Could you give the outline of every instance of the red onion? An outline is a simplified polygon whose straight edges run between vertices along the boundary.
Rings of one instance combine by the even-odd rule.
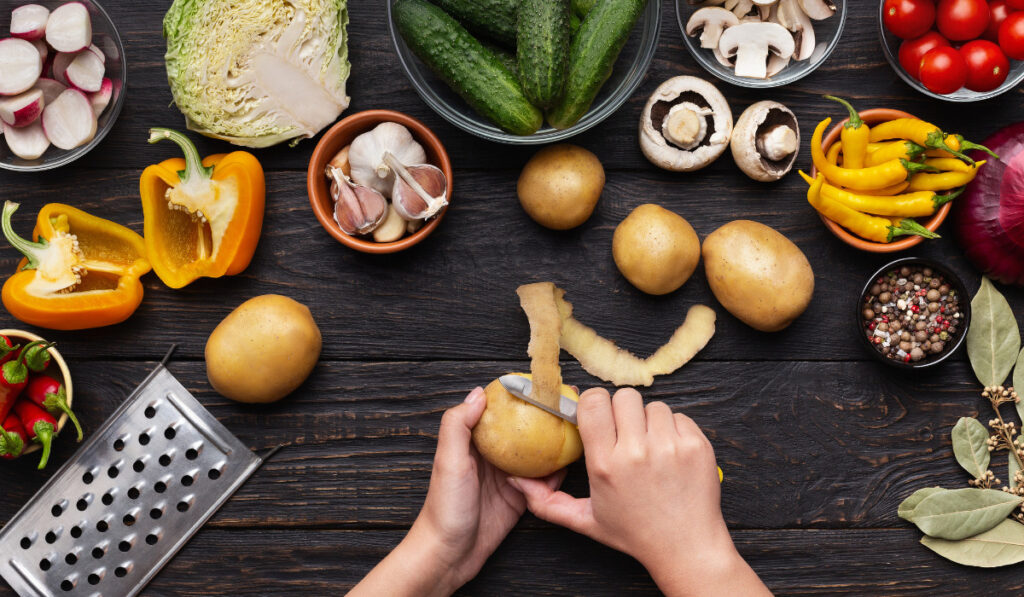
[[[1024,121],[1003,129],[985,141],[984,145],[1000,156],[998,160],[978,151],[972,152],[971,157],[977,160],[988,160],[963,195],[954,204],[956,235],[959,243],[975,266],[992,279],[1005,283],[1024,286]]]

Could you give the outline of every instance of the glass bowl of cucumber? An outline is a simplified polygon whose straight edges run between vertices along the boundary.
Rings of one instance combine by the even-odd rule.
[[[616,111],[632,94],[643,80],[656,51],[661,21],[661,3],[657,0],[613,0],[624,8],[631,3],[639,3],[641,12],[634,25],[620,34],[627,36],[610,74],[601,86],[589,108],[574,124],[563,123],[563,128],[554,128],[545,120],[538,130],[529,134],[516,134],[499,126],[469,105],[443,78],[431,70],[410,46],[423,47],[423,39],[403,39],[395,6],[402,4],[423,10],[428,15],[439,10],[423,0],[387,0],[389,31],[401,66],[415,90],[434,111],[459,128],[484,139],[512,145],[529,145],[544,144],[566,139],[594,127]],[[458,35],[465,35],[466,30],[500,60],[513,65],[516,59],[514,52],[502,47],[497,38],[504,38],[506,46],[515,39],[514,25],[501,32],[502,15],[489,12],[474,22],[472,9],[481,5],[473,0],[439,0],[433,3],[446,11],[440,18],[446,20],[445,14],[456,15],[465,28],[458,27]],[[572,0],[572,27],[577,28],[581,11],[595,4],[594,0]],[[438,28],[431,23],[415,26],[416,35],[437,34]],[[494,110],[530,111],[520,103],[511,107],[498,105]],[[441,56],[442,60],[464,59],[465,55],[460,51],[448,56]],[[539,119],[539,110],[533,108],[532,117],[524,116],[521,120]],[[442,51],[450,51],[458,45],[446,41]],[[609,31],[615,27],[589,27],[590,30]],[[474,81],[458,82],[454,85],[477,85]],[[518,0],[508,0],[510,8],[518,5]],[[616,6],[604,11],[614,13]],[[609,0],[597,1],[611,5]],[[469,47],[478,48],[474,42]]]

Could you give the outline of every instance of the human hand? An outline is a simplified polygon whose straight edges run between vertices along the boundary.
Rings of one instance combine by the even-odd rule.
[[[770,594],[735,549],[720,510],[720,486],[713,450],[708,440],[690,418],[672,411],[661,401],[644,406],[641,395],[633,389],[619,390],[612,399],[604,389],[591,389],[582,395],[578,411],[579,429],[583,441],[591,492],[589,498],[576,499],[537,480],[514,478],[509,481],[526,495],[529,509],[539,517],[578,532],[639,559],[665,593],[671,595],[753,595]]]

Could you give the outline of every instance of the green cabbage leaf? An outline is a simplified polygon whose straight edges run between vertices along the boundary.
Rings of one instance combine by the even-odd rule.
[[[166,68],[174,102],[185,116],[188,129],[246,147],[265,147],[287,141],[311,137],[336,120],[349,103],[345,85],[350,72],[346,29],[348,22],[346,0],[174,0],[163,21],[163,33],[167,41]]]

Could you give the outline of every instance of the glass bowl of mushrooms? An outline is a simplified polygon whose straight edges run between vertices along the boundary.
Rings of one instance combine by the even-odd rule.
[[[403,113],[389,110],[368,110],[350,115],[334,125],[322,136],[311,157],[307,172],[307,192],[316,218],[327,232],[342,244],[361,252],[376,254],[394,253],[418,244],[437,228],[452,197],[452,168],[447,152],[438,137],[420,121]]]
[[[845,24],[847,11],[847,0],[705,0],[676,0],[677,20],[686,46],[698,63],[719,79],[738,86],[752,88],[767,88],[783,86],[807,76],[825,61],[837,46]]]

